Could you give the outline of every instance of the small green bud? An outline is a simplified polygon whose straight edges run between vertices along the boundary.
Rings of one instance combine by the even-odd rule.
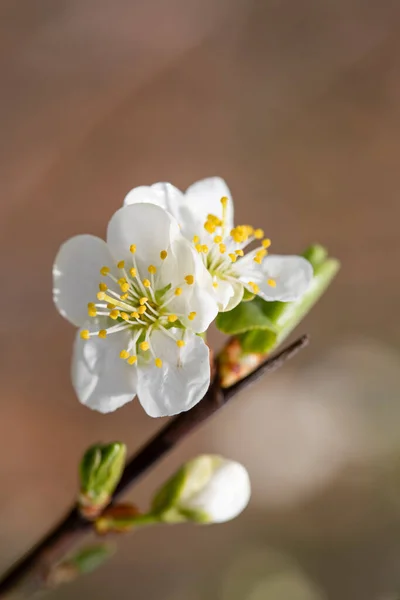
[[[92,446],[85,452],[80,465],[80,490],[79,503],[82,514],[87,518],[94,518],[107,506],[120,479],[124,468],[126,456],[126,446],[122,443],[117,442],[106,444],[96,444]]]
[[[115,551],[115,546],[108,544],[95,544],[90,546],[86,546],[77,550],[61,562],[56,564],[50,571],[47,576],[46,581],[47,587],[56,587],[62,584],[72,582],[80,575],[92,572],[99,567],[113,555]]]
[[[250,498],[250,481],[246,469],[240,464],[215,455],[202,455],[188,462],[169,479],[154,497],[150,514],[157,515],[161,521],[172,523],[191,521],[199,523],[216,523],[228,521],[238,516],[247,505]]]

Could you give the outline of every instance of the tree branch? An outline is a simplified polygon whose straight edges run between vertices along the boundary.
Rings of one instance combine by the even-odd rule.
[[[227,389],[222,390],[216,377],[202,401],[189,411],[180,414],[168,423],[128,462],[113,497],[112,503],[131,486],[148,470],[198,426],[226,404],[240,392],[262,376],[277,369],[308,344],[308,336],[303,336],[278,354],[263,363],[249,375]],[[56,564],[88,533],[92,530],[92,523],[81,516],[74,506],[61,522],[16,564],[4,576],[0,581],[0,600],[10,598],[12,593],[18,591],[18,597],[28,597],[48,584],[49,575]]]

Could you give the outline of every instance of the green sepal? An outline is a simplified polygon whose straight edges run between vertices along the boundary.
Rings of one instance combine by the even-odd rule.
[[[120,442],[105,444],[96,444],[90,447],[85,453],[80,464],[80,498],[78,503],[87,510],[104,507],[108,502],[120,480],[124,468],[126,456],[126,445]]]
[[[243,302],[230,311],[219,313],[216,319],[216,325],[221,332],[231,335],[236,335],[244,333],[251,330],[269,330],[274,331],[274,325],[270,318],[265,313],[264,302],[258,297],[251,301]]]

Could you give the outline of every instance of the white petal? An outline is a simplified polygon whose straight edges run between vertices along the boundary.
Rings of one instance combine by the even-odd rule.
[[[313,278],[313,270],[311,265],[305,258],[298,256],[290,256],[268,255],[256,271],[253,266],[253,272],[242,274],[241,279],[243,282],[254,281],[259,286],[260,290],[259,295],[267,301],[276,301],[288,302],[296,300],[302,296],[307,290]],[[276,283],[275,288],[268,284],[268,279],[273,279]]]
[[[160,272],[160,288],[170,283],[172,288],[182,287],[183,292],[181,296],[176,296],[169,305],[169,311],[185,316],[181,318],[182,323],[191,330],[197,333],[205,331],[218,314],[218,308],[212,284],[212,279],[200,256],[191,244],[185,239],[181,237],[172,244],[167,257]],[[189,285],[184,281],[187,275],[194,275],[194,284]],[[188,320],[188,314],[195,311],[196,315],[195,320]]]
[[[236,282],[228,281],[218,278],[217,282],[218,286],[215,290],[219,305],[219,312],[226,312],[231,310],[241,302],[243,296],[244,290],[243,284],[239,280]]]
[[[87,319],[87,303],[96,301],[96,296],[99,290],[98,286],[101,279],[100,270],[101,266],[112,266],[113,260],[106,243],[99,238],[89,235],[81,235],[72,238],[62,245],[56,257],[53,267],[53,296],[55,304],[61,315],[77,326],[82,325]]]
[[[208,388],[210,380],[209,349],[201,338],[193,334],[186,334],[185,339],[186,345],[182,348],[178,348],[176,342],[161,332],[157,331],[151,335],[151,343],[156,356],[162,359],[163,363],[161,368],[156,367],[153,361],[138,367],[138,398],[147,414],[152,417],[171,416],[190,409],[203,398]],[[179,338],[181,330],[175,328],[170,330]]]
[[[122,332],[109,335],[105,340],[95,337],[86,340],[82,340],[78,331],[75,342],[72,365],[72,383],[79,400],[83,404],[94,410],[104,413],[112,412],[133,399],[136,393],[137,371],[136,366],[131,366],[119,357],[120,350],[128,348],[129,334]]]
[[[228,201],[226,213],[226,228],[228,232],[233,228],[234,218],[234,214],[233,203],[230,191],[225,181],[219,177],[211,177],[199,181],[193,184],[186,190],[185,197],[187,208],[196,215],[198,224],[202,228],[206,219],[208,214],[210,213],[222,218],[222,206],[220,201],[222,197],[227,197]]]
[[[163,208],[175,216],[174,211],[178,198],[184,197],[183,196],[182,192],[169,183],[160,182],[149,186],[142,186],[134,188],[128,193],[124,200],[124,205],[139,203],[153,203]]]
[[[160,252],[167,249],[173,240],[180,235],[178,225],[171,215],[157,205],[146,203],[140,203],[122,207],[114,214],[109,223],[107,233],[107,243],[116,261],[129,259],[131,257],[130,246],[135,244],[137,248],[135,256],[142,277],[147,276],[147,267],[151,264],[157,266],[160,262]]]
[[[240,514],[248,504],[251,494],[251,486],[248,473],[244,466],[239,463],[225,459],[221,457],[214,457],[219,459],[220,463],[218,468],[214,471],[208,482],[201,491],[194,495],[185,502],[185,508],[202,511],[208,515],[210,522],[219,523],[225,522],[234,518]]]

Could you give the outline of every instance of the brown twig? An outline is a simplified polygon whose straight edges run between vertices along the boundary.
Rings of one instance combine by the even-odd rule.
[[[308,336],[303,336],[278,354],[267,360],[246,377],[227,389],[221,389],[218,379],[214,380],[202,401],[189,411],[178,415],[157,433],[127,464],[121,479],[113,497],[113,502],[130,487],[148,470],[192,431],[241,391],[263,375],[278,368],[308,344]],[[73,547],[84,536],[92,530],[92,523],[82,518],[75,506],[58,525],[24,557],[10,569],[0,581],[0,599],[10,598],[12,593],[16,591],[25,598],[47,585],[49,575],[54,567]]]

